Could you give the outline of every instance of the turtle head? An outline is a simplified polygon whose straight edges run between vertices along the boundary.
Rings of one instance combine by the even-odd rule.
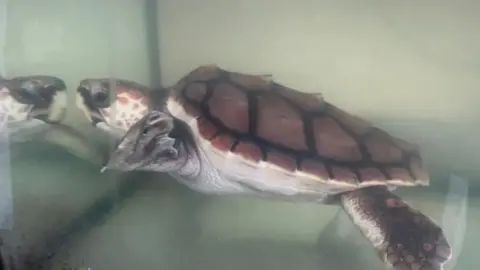
[[[34,118],[51,124],[59,123],[65,117],[67,105],[66,86],[64,81],[54,76],[38,75],[34,76],[28,76],[16,77],[10,80],[6,79],[1,80],[0,84],[0,101],[6,110],[10,121],[15,122],[23,121]]]
[[[146,171],[167,172],[176,171],[184,165],[186,160],[184,153],[188,153],[183,137],[186,133],[181,129],[182,124],[177,120],[167,113],[156,110],[152,110],[143,118],[132,127],[119,142],[116,148],[110,156],[109,160],[102,171],[109,169],[123,171],[142,170]]]
[[[135,82],[120,79],[106,78],[92,78],[82,80],[77,88],[77,96],[76,105],[82,110],[89,121],[92,125],[98,128],[105,129],[123,134],[128,130],[147,113],[150,102],[148,95],[148,88]]]

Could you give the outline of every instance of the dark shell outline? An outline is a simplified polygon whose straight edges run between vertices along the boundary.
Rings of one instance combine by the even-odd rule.
[[[354,180],[358,183],[363,183],[362,178],[360,173],[360,169],[375,168],[385,177],[384,181],[395,180],[386,169],[393,168],[403,169],[407,171],[412,180],[402,182],[413,182],[418,179],[413,172],[410,165],[412,158],[417,158],[421,161],[419,153],[400,148],[392,141],[392,137],[387,133],[380,129],[374,126],[370,126],[368,131],[361,135],[358,135],[351,131],[343,122],[327,112],[332,106],[332,105],[325,101],[325,107],[320,110],[306,112],[296,103],[278,91],[278,88],[285,87],[272,81],[270,91],[273,91],[301,115],[304,125],[303,131],[308,151],[297,150],[256,136],[258,105],[258,101],[256,98],[260,93],[265,92],[265,89],[250,89],[230,79],[229,75],[231,72],[218,68],[218,74],[212,78],[206,79],[189,80],[189,76],[193,71],[184,77],[179,84],[181,88],[175,90],[182,100],[194,108],[198,108],[202,115],[196,118],[203,118],[212,123],[217,129],[216,133],[212,136],[206,139],[211,140],[222,134],[227,134],[235,140],[229,150],[233,152],[241,141],[245,141],[250,142],[258,146],[262,154],[261,161],[269,162],[267,158],[267,149],[271,149],[295,158],[297,170],[303,171],[302,164],[305,159],[311,159],[324,165],[329,178],[335,179],[332,166],[340,166],[345,168],[352,172],[355,176]],[[220,120],[211,114],[208,102],[213,95],[216,87],[219,83],[226,83],[233,86],[239,90],[247,97],[248,103],[248,109],[249,129],[247,133],[236,131],[228,127]],[[358,161],[341,161],[318,154],[315,145],[315,139],[313,129],[313,119],[327,117],[333,120],[339,127],[345,133],[354,140],[360,151],[362,159]],[[402,157],[400,161],[396,162],[377,162],[372,160],[371,156],[363,142],[368,137],[379,133],[402,153]],[[193,100],[186,95],[187,87],[195,83],[205,84],[206,88],[206,93],[200,101]]]

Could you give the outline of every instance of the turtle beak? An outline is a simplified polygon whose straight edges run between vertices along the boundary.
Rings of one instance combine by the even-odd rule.
[[[14,77],[10,82],[10,86],[12,97],[22,104],[30,105],[31,109],[28,114],[28,118],[34,118],[50,124],[56,124],[62,121],[66,114],[67,105],[66,86],[65,82],[57,77],[40,75],[36,76]]]
[[[111,105],[110,96],[110,89],[108,79],[86,79],[81,81],[77,89],[77,96],[76,101],[77,107],[83,111],[85,115],[92,125],[96,126],[98,124],[102,122],[106,122],[103,110]]]

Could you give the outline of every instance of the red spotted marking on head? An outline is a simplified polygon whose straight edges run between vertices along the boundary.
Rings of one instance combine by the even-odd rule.
[[[139,90],[131,88],[125,87],[124,85],[118,84],[117,84],[115,88],[117,95],[126,93],[127,94],[132,98],[136,99],[140,99],[145,97],[145,95]]]
[[[126,87],[124,85],[118,84],[117,84],[115,88],[116,92],[116,97],[117,95],[116,101],[121,104],[127,104],[134,100],[138,101],[143,104],[147,106],[149,105],[149,99],[140,90]]]

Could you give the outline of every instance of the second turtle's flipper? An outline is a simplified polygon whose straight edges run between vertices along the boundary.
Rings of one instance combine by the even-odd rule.
[[[388,269],[397,270],[438,270],[443,269],[443,264],[451,258],[451,249],[441,228],[425,215],[411,208],[408,204],[384,187],[369,187],[343,194],[341,199],[343,207],[351,219],[360,229],[363,235],[371,242],[386,265]]]

